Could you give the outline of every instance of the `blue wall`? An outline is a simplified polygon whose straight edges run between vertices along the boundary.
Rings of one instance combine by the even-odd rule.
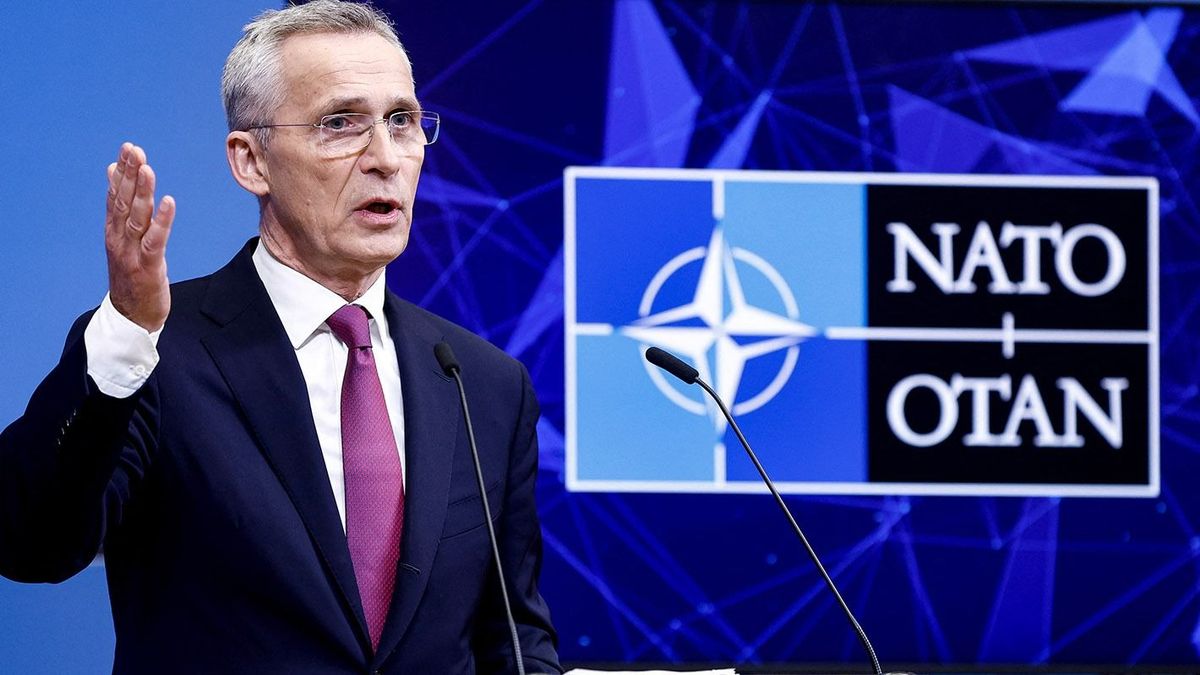
[[[234,0],[188,3],[132,0],[118,3],[9,2],[0,25],[0,96],[9,115],[0,137],[0,211],[0,324],[18,328],[0,333],[5,375],[0,391],[0,419],[5,424],[19,415],[31,391],[55,362],[68,328],[77,315],[99,303],[107,288],[103,233],[106,169],[123,141],[131,140],[145,147],[159,178],[160,192],[175,195],[179,210],[167,256],[172,280],[201,275],[224,263],[257,228],[257,205],[229,177],[224,151],[225,125],[219,95],[220,68],[244,25],[265,3]],[[112,668],[113,635],[102,566],[94,566],[60,586],[19,585],[0,578],[0,668],[2,672],[98,673]]]

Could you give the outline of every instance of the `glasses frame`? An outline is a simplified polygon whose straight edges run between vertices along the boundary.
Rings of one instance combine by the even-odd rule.
[[[395,111],[384,117],[376,119],[372,119],[369,113],[336,113],[322,116],[317,123],[294,123],[260,124],[248,126],[244,131],[289,127],[306,127],[316,129],[326,129],[328,120],[332,118],[351,116],[369,118],[370,122],[366,135],[366,142],[359,148],[350,152],[359,152],[369,146],[373,138],[376,125],[383,123],[389,127],[389,137],[391,137],[390,130],[393,126],[390,120],[397,115],[412,115],[416,117],[418,125],[422,130],[421,137],[427,140],[421,145],[429,146],[436,142],[440,134],[440,114],[436,112],[421,110]],[[431,136],[426,136],[424,123],[427,119],[433,121],[433,131]]]

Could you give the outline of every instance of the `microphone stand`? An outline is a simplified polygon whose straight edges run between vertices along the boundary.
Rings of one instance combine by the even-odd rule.
[[[852,626],[870,659],[875,675],[883,675],[881,665],[865,631],[858,622],[798,524],[765,469],[748,443],[741,430],[721,399],[711,387],[698,377],[695,382],[709,394],[717,404],[748,454],[752,462],[802,543],[808,555]]]
[[[698,384],[716,403],[749,456],[759,474],[802,543],[808,555],[847,618],[864,648],[871,662],[875,675],[884,675],[876,654],[864,630],[856,619],[784,501],[782,497],[746,439],[736,421],[718,394],[698,376],[698,371],[668,352],[656,347],[650,347],[645,354],[646,359],[656,366],[663,369],[687,384]]]
[[[489,504],[487,499],[486,488],[466,396],[465,389],[461,376],[461,369],[448,343],[440,342],[435,347],[435,355],[444,372],[455,380],[459,394],[471,451],[488,534],[496,567],[497,575],[513,648],[515,662],[518,675],[526,675],[525,673],[518,632],[512,612]]]

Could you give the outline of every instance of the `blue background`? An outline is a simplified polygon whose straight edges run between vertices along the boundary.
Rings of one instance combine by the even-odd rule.
[[[567,164],[845,171],[905,171],[1153,175],[1162,183],[1162,497],[1155,499],[788,498],[887,664],[1101,664],[1196,665],[1200,589],[1199,476],[1200,394],[1200,217],[1196,203],[1200,77],[1200,10],[1122,5],[601,0],[583,3],[500,0],[472,3],[388,3],[412,54],[421,98],[444,115],[446,131],[427,157],[411,250],[394,265],[388,280],[400,293],[478,331],[528,364],[543,403],[540,501],[547,548],[543,580],[568,662],[863,662],[857,644],[767,497],[757,496],[569,494],[563,489],[562,172]],[[227,177],[217,80],[223,57],[262,2],[156,3],[138,0],[97,8],[20,3],[9,7],[0,28],[0,92],[11,113],[0,143],[4,244],[0,251],[0,321],[21,328],[0,334],[7,374],[0,390],[0,417],[12,419],[54,358],[71,318],[99,301],[105,286],[101,232],[105,166],[128,137],[146,146],[164,187],[181,205],[169,256],[173,279],[202,274],[224,262],[254,230],[255,206]],[[112,638],[99,571],[92,569],[60,587],[0,585],[0,670],[16,672],[103,672],[110,665]]]
[[[58,3],[6,3],[0,26],[0,96],[8,113],[6,129],[0,136],[0,200],[0,322],[9,327],[0,337],[5,373],[0,390],[0,425],[18,417],[33,389],[55,363],[73,318],[100,302],[108,285],[103,240],[105,169],[124,140],[143,145],[158,176],[161,194],[174,194],[179,208],[168,251],[169,274],[174,281],[204,274],[226,262],[257,229],[257,204],[230,179],[222,143],[226,130],[219,94],[220,70],[244,23],[263,8],[262,3],[233,0],[179,4],[139,0],[78,9]],[[114,641],[102,566],[94,565],[61,586],[18,585],[0,578],[0,673],[97,673],[111,670]]]

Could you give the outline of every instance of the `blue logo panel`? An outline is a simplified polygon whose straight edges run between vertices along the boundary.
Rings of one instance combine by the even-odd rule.
[[[798,364],[787,385],[763,408],[738,416],[738,422],[774,481],[791,483],[817,481],[860,483],[867,481],[867,445],[864,431],[866,420],[865,390],[866,384],[864,343],[813,339],[800,345]],[[725,439],[729,481],[748,481],[756,486],[761,480],[733,432],[728,431]]]
[[[607,337],[583,336],[579,342],[579,380],[589,384],[579,390],[578,407],[589,412],[578,419],[578,435],[588,439],[587,450],[579,455],[578,477],[587,481],[634,481],[711,482],[714,476],[712,428],[663,398],[639,364],[641,357],[638,342],[621,336]]]
[[[865,208],[865,186],[861,184],[819,184],[788,182],[747,181],[725,182],[725,216],[723,220],[729,244],[760,253],[784,276],[797,301],[804,322],[820,326],[865,326],[864,212]],[[768,299],[771,293],[767,288],[754,296]]]
[[[705,245],[712,229],[711,190],[707,183],[695,181],[637,181],[597,179],[580,182],[577,188],[577,218],[587,225],[576,230],[577,278],[583,281],[577,287],[577,321],[622,324],[635,320],[644,285],[663,264],[665,254],[676,249]],[[627,282],[633,279],[645,279],[641,284]]]

